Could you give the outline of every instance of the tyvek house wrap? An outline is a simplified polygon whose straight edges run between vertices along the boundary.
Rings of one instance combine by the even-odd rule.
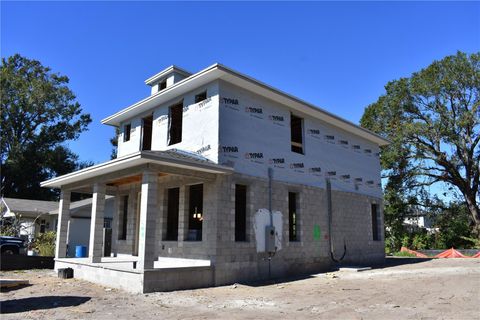
[[[218,104],[218,95],[214,95],[201,102],[188,104],[184,102],[182,126],[182,142],[168,146],[168,114],[169,110],[167,106],[156,109],[154,113],[154,127],[153,131],[154,141],[151,148],[155,150],[178,149],[187,151],[218,163]]]
[[[274,180],[321,187],[325,187],[325,178],[330,178],[333,189],[381,197],[379,150],[377,145],[312,117],[300,114],[295,114],[303,118],[304,154],[299,154],[291,151],[290,122],[290,112],[288,108],[242,89],[221,82],[219,99],[220,127],[219,164],[233,167],[237,172],[260,177],[267,178],[268,167],[274,168]]]

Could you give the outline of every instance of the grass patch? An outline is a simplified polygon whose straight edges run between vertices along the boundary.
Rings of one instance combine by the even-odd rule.
[[[415,257],[417,256],[408,252],[396,252],[392,254],[394,255],[392,256],[403,257]]]

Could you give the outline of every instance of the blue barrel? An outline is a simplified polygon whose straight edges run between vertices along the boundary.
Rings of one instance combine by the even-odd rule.
[[[86,257],[87,255],[87,247],[85,246],[76,246],[75,255],[76,258]]]

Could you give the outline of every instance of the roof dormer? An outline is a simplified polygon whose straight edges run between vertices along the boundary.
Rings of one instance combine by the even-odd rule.
[[[144,81],[147,85],[151,86],[151,95],[152,95],[190,76],[192,74],[187,71],[176,66],[172,65]]]

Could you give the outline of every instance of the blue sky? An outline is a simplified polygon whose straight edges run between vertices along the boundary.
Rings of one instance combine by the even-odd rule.
[[[18,53],[37,60],[70,78],[70,84],[84,110],[92,115],[93,122],[80,139],[68,144],[83,159],[98,163],[109,159],[111,149],[109,141],[114,129],[101,124],[100,120],[149,95],[149,88],[144,83],[145,79],[173,63],[194,73],[215,62],[219,62],[326,109],[358,124],[365,107],[377,99],[388,81],[405,76],[459,50],[471,53],[480,50],[480,4],[475,2],[408,2],[404,3],[382,2],[306,2],[296,3],[280,2],[246,3],[224,2],[167,2],[9,2],[1,1],[1,57]]]

